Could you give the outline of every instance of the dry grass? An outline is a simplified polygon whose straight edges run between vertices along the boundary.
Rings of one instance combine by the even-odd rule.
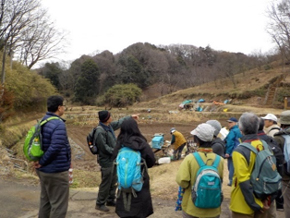
[[[177,198],[177,194],[178,186],[176,182],[175,181],[177,172],[182,160],[178,160],[180,161],[176,161],[169,163],[171,164],[165,164],[157,166],[152,167],[154,168],[149,169],[150,181],[150,185],[152,196],[164,199],[176,200]],[[224,168],[223,189],[224,197],[226,198],[230,198],[230,195],[231,187],[227,186],[229,180],[228,179],[227,161],[225,159],[224,164]]]
[[[250,98],[246,98],[241,101],[241,97],[245,98],[244,97],[251,93],[251,97],[257,97],[262,94],[262,98],[261,101],[263,101],[265,96],[261,91],[262,90],[266,91],[266,89],[273,79],[288,71],[289,71],[290,66],[280,67],[278,66],[273,69],[267,70],[261,70],[255,69],[242,73],[235,75],[235,80],[237,84],[236,88],[234,88],[233,84],[229,78],[225,78],[215,81],[204,84],[194,87],[178,91],[155,99],[148,102],[140,103],[140,105],[144,106],[146,105],[152,107],[162,107],[165,105],[175,105],[180,103],[186,99],[193,99],[197,100],[200,98],[204,98],[207,102],[215,100],[216,101],[223,101],[231,96],[236,96],[235,103],[240,105],[251,102],[253,100]],[[290,78],[286,77],[283,83],[290,83]],[[257,105],[261,105],[261,102],[253,102]]]

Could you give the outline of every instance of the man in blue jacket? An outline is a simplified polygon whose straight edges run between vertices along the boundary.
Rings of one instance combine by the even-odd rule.
[[[44,218],[54,217],[55,218],[64,218],[67,212],[69,196],[69,175],[68,171],[71,164],[71,150],[67,135],[66,127],[63,119],[60,117],[64,114],[65,108],[63,103],[64,99],[60,96],[50,96],[47,100],[47,112],[42,121],[50,117],[54,116],[58,118],[51,120],[42,126],[42,147],[44,154],[39,161],[33,163],[37,173],[40,180],[41,192],[40,200],[39,217]]]
[[[228,121],[227,119],[229,129],[229,133],[226,137],[225,139],[226,145],[226,151],[225,158],[227,158],[228,163],[229,177],[229,181],[228,186],[231,186],[232,184],[232,180],[234,172],[234,168],[232,158],[232,153],[233,151],[237,146],[240,142],[240,137],[241,139],[242,135],[239,129],[237,124],[238,120],[234,117],[231,117]]]

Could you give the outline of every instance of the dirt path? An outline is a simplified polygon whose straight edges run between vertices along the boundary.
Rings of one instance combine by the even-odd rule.
[[[15,217],[22,218],[36,218],[38,214],[38,208],[40,189],[38,186],[23,184],[23,181],[12,181],[0,179],[0,184],[1,188],[0,203],[0,218],[11,218]],[[67,216],[68,218],[91,217],[108,217],[113,218],[118,217],[115,213],[113,207],[110,207],[110,213],[105,213],[101,212],[94,209],[97,189],[70,189],[70,195],[69,206]],[[156,218],[162,218],[167,217],[174,218],[181,217],[181,211],[176,212],[174,211],[175,205],[175,201],[153,198],[154,214],[149,217]],[[225,199],[223,206],[223,212],[221,218],[225,218],[229,217],[228,204],[229,200]]]

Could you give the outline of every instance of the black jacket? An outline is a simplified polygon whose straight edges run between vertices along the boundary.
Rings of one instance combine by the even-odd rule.
[[[140,192],[136,192],[138,197],[134,198],[132,195],[131,204],[131,208],[129,212],[125,211],[123,199],[121,194],[119,198],[117,198],[116,207],[116,212],[119,217],[127,217],[144,218],[149,216],[153,213],[153,209],[150,191],[149,179],[149,174],[144,170],[144,182],[142,190]],[[123,146],[128,147],[141,153],[141,157],[145,160],[148,168],[152,167],[155,163],[155,159],[154,154],[151,148],[147,142],[142,138],[133,136],[128,141],[123,143]],[[113,158],[116,158],[121,145],[117,141],[117,145],[113,153]]]
[[[219,138],[214,138],[211,144],[211,146],[213,150],[213,152],[224,158],[225,154],[225,142],[223,141]]]

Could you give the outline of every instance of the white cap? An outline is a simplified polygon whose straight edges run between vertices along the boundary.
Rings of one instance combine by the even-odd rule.
[[[209,124],[203,123],[201,124],[199,124],[195,129],[190,132],[192,135],[196,135],[199,139],[206,142],[211,141],[212,141],[215,129]]]
[[[267,120],[271,120],[277,122],[278,119],[277,118],[274,114],[268,113],[270,114],[268,114],[264,117],[262,117],[262,119]]]

